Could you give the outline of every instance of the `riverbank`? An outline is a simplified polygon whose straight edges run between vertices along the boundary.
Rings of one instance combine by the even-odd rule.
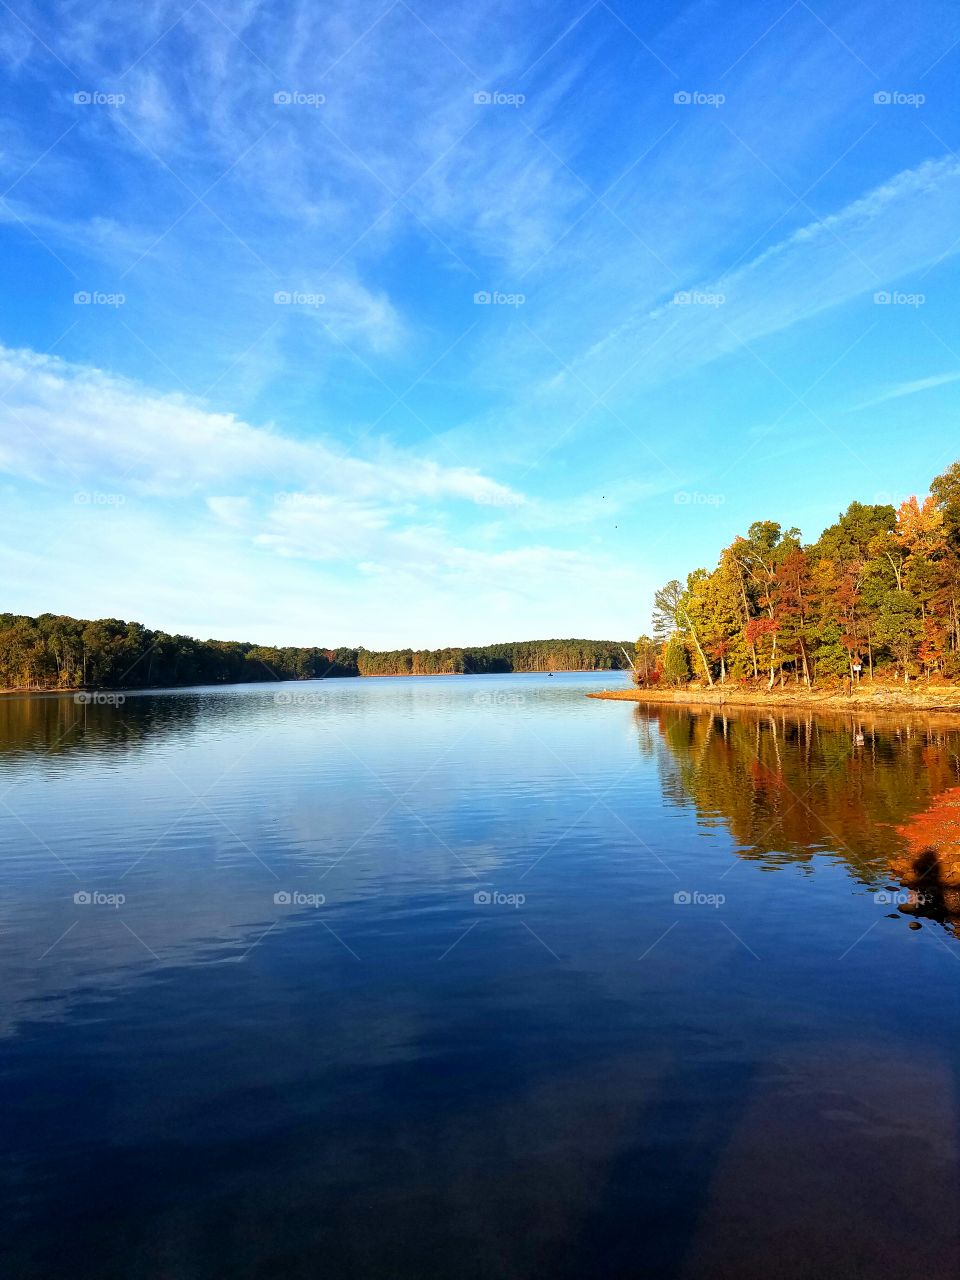
[[[142,694],[146,693],[180,691],[196,688],[236,688],[241,687],[262,688],[277,684],[313,685],[333,680],[354,680],[363,681],[405,678],[466,677],[500,678],[515,675],[550,677],[561,675],[575,675],[610,676],[616,674],[628,675],[626,669],[589,669],[564,666],[551,671],[519,670],[500,672],[412,672],[404,671],[354,674],[322,677],[307,677],[302,679],[272,680],[217,681],[208,683],[169,684],[145,686],[123,686],[17,687],[0,688],[0,697],[42,697],[73,696],[85,692],[92,696],[111,694]]]
[[[960,685],[926,685],[911,687],[865,683],[853,691],[798,687],[771,690],[728,686],[711,688],[691,687],[678,689],[636,688],[590,692],[586,697],[660,705],[736,706],[771,708],[785,707],[808,709],[812,711],[853,710],[864,712],[885,711],[947,711],[960,713]]]
[[[0,688],[0,697],[28,696],[73,695],[85,691],[80,685],[60,688],[26,687],[12,687]]]

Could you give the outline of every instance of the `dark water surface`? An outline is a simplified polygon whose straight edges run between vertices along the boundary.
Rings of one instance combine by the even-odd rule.
[[[915,828],[960,786],[960,731],[921,722],[699,714],[585,699],[585,691],[623,680],[615,675],[346,680],[128,696],[123,706],[76,706],[70,697],[0,701],[0,1054],[4,1276],[57,1278],[367,1277],[386,1280],[493,1277],[956,1277],[960,1272],[958,1129],[960,954],[948,893],[919,907],[898,886]]]

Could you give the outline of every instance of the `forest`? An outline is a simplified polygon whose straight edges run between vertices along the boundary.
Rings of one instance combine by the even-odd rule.
[[[278,647],[231,641],[204,640],[148,629],[139,623],[114,619],[85,620],[49,613],[34,617],[0,613],[0,689],[48,690],[90,688],[141,688],[353,676],[443,674],[619,669],[628,665],[620,642],[584,640],[543,640],[425,651],[404,650],[381,653],[360,648]]]
[[[800,531],[769,520],[757,521],[725,548],[713,570],[695,569],[683,583],[674,579],[655,593],[654,635],[639,637],[633,676],[639,685],[662,683],[678,686],[694,681],[711,686],[728,682],[762,682],[770,689],[791,682],[809,686],[878,679],[908,683],[912,680],[949,681],[960,679],[960,461],[933,480],[926,498],[910,497],[899,505],[851,503],[846,511],[811,544],[803,543]]]
[[[451,673],[482,674],[518,672],[585,671],[622,669],[627,666],[625,652],[629,651],[629,643],[573,639],[503,643],[473,648],[452,648],[428,651],[403,650],[388,652],[358,651],[357,664],[360,675],[446,674]]]

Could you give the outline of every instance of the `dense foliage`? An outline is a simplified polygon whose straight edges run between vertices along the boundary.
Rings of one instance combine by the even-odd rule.
[[[0,688],[150,687],[367,675],[612,669],[627,665],[622,648],[617,642],[578,640],[551,640],[509,643],[476,648],[378,653],[364,649],[282,648],[230,641],[202,640],[146,629],[141,624],[112,619],[90,621],[50,614],[31,617],[0,613]]]
[[[854,503],[813,544],[804,544],[798,529],[785,530],[775,521],[758,521],[724,549],[714,570],[696,569],[683,584],[674,580],[655,594],[654,629],[659,646],[646,635],[638,641],[635,677],[639,683],[678,682],[683,670],[676,646],[682,645],[695,679],[710,684],[734,680],[764,680],[770,688],[789,679],[808,684],[876,677],[960,679],[960,461],[932,482],[930,495],[920,501],[914,496],[899,505]]]
[[[612,670],[627,666],[624,648],[620,643],[579,639],[503,643],[479,647],[420,651],[404,650],[380,653],[360,649],[357,660],[360,675],[415,674],[486,673]]]

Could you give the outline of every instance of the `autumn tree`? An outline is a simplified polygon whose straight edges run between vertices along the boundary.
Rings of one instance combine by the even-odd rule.
[[[704,650],[699,632],[690,612],[691,594],[703,570],[699,570],[689,576],[686,589],[676,580],[672,580],[655,593],[654,630],[658,638],[665,639],[677,636],[690,641],[698,656],[701,669],[709,685],[713,685],[712,672]]]
[[[765,677],[769,688],[789,678],[809,684],[851,677],[863,667],[868,678],[889,673],[899,679],[960,677],[960,461],[932,481],[929,497],[908,499],[899,506],[853,502],[812,544],[804,545],[799,531],[770,520],[757,521],[723,550],[714,570],[696,569],[685,582],[674,579],[656,593],[655,630],[662,643],[675,638],[684,645],[695,672],[709,681]]]
[[[686,648],[679,635],[675,634],[667,642],[664,649],[663,666],[664,678],[672,684],[678,686],[689,681],[690,677],[690,667]]]

